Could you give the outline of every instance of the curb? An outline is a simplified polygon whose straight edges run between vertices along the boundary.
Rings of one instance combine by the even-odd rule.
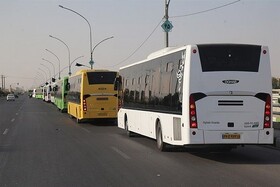
[[[280,140],[279,133],[276,134],[276,135],[275,137],[275,132],[274,133],[275,138],[274,136],[274,142],[273,147],[277,149],[280,149]],[[273,122],[273,126],[274,130],[275,131],[275,130],[278,131],[280,130],[280,122]]]
[[[273,128],[276,129],[280,129],[280,122],[273,122]]]
[[[280,139],[279,138],[275,138],[275,143],[274,141],[275,147],[280,148]]]

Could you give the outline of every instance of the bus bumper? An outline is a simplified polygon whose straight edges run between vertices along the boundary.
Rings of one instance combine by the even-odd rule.
[[[268,128],[266,129],[250,131],[214,131],[196,130],[198,129],[191,130],[190,139],[191,144],[273,144],[274,138],[274,129],[272,128]]]

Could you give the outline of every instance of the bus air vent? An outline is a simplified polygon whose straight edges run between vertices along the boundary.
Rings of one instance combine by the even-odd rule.
[[[243,101],[241,100],[219,100],[218,102],[218,106],[243,106]]]

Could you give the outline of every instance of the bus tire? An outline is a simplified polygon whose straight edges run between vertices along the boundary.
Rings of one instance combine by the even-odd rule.
[[[167,144],[163,142],[162,134],[162,130],[160,121],[157,122],[156,130],[156,134],[157,148],[161,151],[166,151],[167,149]]]
[[[82,120],[77,118],[76,117],[76,121],[79,125],[82,121]]]
[[[125,130],[128,137],[133,137],[133,134],[130,130],[129,132],[128,125],[128,121],[126,117],[125,119]]]

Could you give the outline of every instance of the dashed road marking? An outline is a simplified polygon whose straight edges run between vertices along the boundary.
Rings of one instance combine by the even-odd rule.
[[[131,159],[127,154],[115,147],[111,147],[111,148],[125,159]]]
[[[81,127],[83,130],[89,133],[90,133],[92,132],[87,129],[82,127]]]
[[[8,133],[9,129],[5,129],[5,132],[4,130],[3,135],[6,135]]]
[[[15,121],[15,118],[14,118],[10,121],[13,122]]]

